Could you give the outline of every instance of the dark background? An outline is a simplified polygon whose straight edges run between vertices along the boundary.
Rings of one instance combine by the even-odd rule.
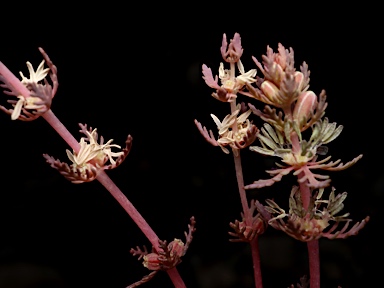
[[[2,9],[0,51],[0,59],[17,77],[20,70],[27,76],[26,61],[30,61],[36,69],[42,59],[37,47],[43,47],[58,68],[59,89],[50,108],[75,137],[79,138],[78,123],[85,123],[98,129],[98,133],[122,146],[128,133],[133,136],[133,149],[120,168],[106,172],[135,206],[161,239],[170,241],[183,236],[192,215],[197,219],[195,238],[178,269],[188,287],[213,288],[252,287],[252,264],[248,244],[228,242],[229,222],[239,219],[241,208],[234,171],[233,158],[203,140],[192,121],[196,118],[211,130],[216,128],[210,114],[223,118],[229,111],[228,105],[215,100],[201,77],[201,66],[204,62],[217,75],[221,60],[220,49],[223,32],[231,39],[236,31],[241,34],[244,51],[242,60],[246,70],[256,68],[250,56],[260,59],[269,44],[275,51],[279,42],[295,51],[296,69],[306,60],[311,72],[311,89],[318,95],[323,88],[327,91],[329,105],[325,116],[344,127],[343,133],[327,147],[334,160],[349,161],[361,153],[365,156],[354,166],[342,172],[331,172],[332,183],[338,193],[348,191],[344,212],[350,212],[355,223],[369,215],[372,219],[359,235],[343,240],[320,239],[322,287],[372,287],[380,282],[382,246],[380,234],[383,226],[382,204],[384,184],[381,117],[382,87],[382,54],[379,44],[382,33],[376,7],[367,4],[337,7],[316,5],[295,7],[254,3],[246,6],[240,2],[211,9],[203,5],[138,4],[142,8],[113,5],[62,8],[58,6],[18,7],[17,17],[10,18],[10,10]],[[129,252],[130,248],[150,244],[140,230],[110,194],[97,181],[76,185],[70,183],[46,164],[42,154],[46,153],[65,162],[67,145],[42,118],[32,122],[12,121],[8,115],[0,114],[2,159],[0,199],[0,287],[95,287],[124,288],[149,272]],[[293,240],[281,232],[269,228],[260,239],[264,287],[287,287],[307,273],[306,245]],[[268,176],[264,171],[272,163],[269,158],[244,150],[242,158],[246,184]],[[288,176],[271,187],[249,192],[249,199],[273,198],[285,208],[294,177]],[[166,273],[159,273],[145,287],[173,287]],[[259,103],[239,96],[241,100],[261,107]]]

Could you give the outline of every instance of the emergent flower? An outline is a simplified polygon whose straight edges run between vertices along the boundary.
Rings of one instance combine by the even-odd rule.
[[[25,77],[21,71],[20,73],[21,79],[21,84],[25,86],[29,91],[31,95],[21,95],[19,88],[11,84],[13,82],[0,72],[0,81],[4,83],[0,87],[7,89],[9,89],[4,91],[5,94],[17,97],[19,100],[7,100],[12,105],[13,109],[8,109],[0,105],[0,110],[1,110],[10,115],[12,120],[19,119],[25,121],[29,121],[34,120],[50,109],[52,100],[58,88],[57,73],[57,69],[43,49],[39,47],[39,49],[45,59],[40,64],[35,72],[31,63],[27,61],[27,66],[30,74],[29,78]],[[49,72],[53,87],[48,82],[45,78]],[[44,63],[46,62],[49,68],[44,68]]]
[[[56,169],[67,179],[73,183],[78,183],[89,182],[95,179],[97,176],[98,171],[112,169],[117,167],[121,164],[128,154],[131,148],[132,142],[132,137],[128,135],[125,148],[118,152],[112,152],[111,148],[122,148],[118,145],[112,143],[112,139],[105,143],[102,135],[100,138],[100,143],[98,143],[98,135],[95,129],[90,128],[88,131],[86,125],[79,124],[82,133],[86,135],[86,137],[82,137],[79,142],[80,148],[78,152],[72,152],[66,150],[67,155],[72,164],[70,165],[61,162],[46,154],[43,155],[49,164]],[[108,160],[109,164],[107,165]]]
[[[208,132],[206,128],[201,125],[196,119],[195,123],[198,128],[200,132],[208,142],[215,146],[220,146],[224,153],[229,154],[229,149],[228,151],[227,146],[231,147],[235,154],[237,155],[239,149],[247,147],[254,142],[258,134],[258,130],[256,126],[250,122],[248,118],[251,113],[250,109],[239,116],[238,115],[241,109],[241,105],[239,103],[236,110],[230,115],[227,115],[222,122],[212,113],[211,116],[215,122],[219,131],[219,136],[217,140],[215,138],[211,130]]]
[[[208,68],[204,63],[202,67],[203,78],[208,86],[217,90],[211,95],[216,99],[223,102],[230,102],[234,101],[237,97],[237,93],[242,90],[247,83],[252,83],[256,81],[254,78],[256,74],[256,69],[252,69],[247,72],[245,72],[244,68],[240,60],[237,62],[237,66],[240,72],[240,75],[236,77],[232,75],[231,70],[224,69],[224,64],[220,63],[219,73],[219,77],[221,81],[221,87],[218,83],[218,78],[217,74],[214,79],[210,68]]]
[[[336,214],[340,212],[344,207],[343,201],[346,199],[348,193],[344,192],[335,196],[335,190],[333,187],[328,200],[322,200],[324,189],[322,188],[312,195],[314,195],[309,207],[311,207],[308,211],[304,209],[301,199],[300,190],[298,186],[294,186],[291,192],[289,203],[289,212],[287,213],[272,200],[266,200],[268,205],[264,206],[259,203],[257,205],[259,211],[272,227],[283,231],[292,237],[303,242],[315,240],[324,237],[331,239],[343,239],[352,235],[356,235],[365,225],[369,220],[369,216],[357,223],[347,231],[349,225],[352,220],[347,218],[349,213],[337,216]],[[342,229],[335,232],[341,222],[345,223]],[[330,221],[335,221],[334,225],[330,226]]]

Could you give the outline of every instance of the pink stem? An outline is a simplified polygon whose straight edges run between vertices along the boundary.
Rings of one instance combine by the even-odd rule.
[[[241,163],[240,150],[238,150],[238,157],[233,153],[234,158],[236,175],[238,186],[240,197],[244,215],[245,221],[247,225],[252,225],[253,220],[246,196],[246,192],[244,188],[244,183],[243,176],[242,167]],[[260,263],[260,259],[258,243],[258,238],[257,236],[250,242],[252,252],[252,256],[254,272],[255,283],[255,287],[259,288],[263,288],[262,281],[262,277]]]
[[[96,178],[111,194],[119,203],[132,219],[138,226],[154,247],[159,247],[159,239],[150,226],[141,215],[134,206],[121,191],[103,170],[101,170]],[[79,143],[54,114],[50,109],[42,116],[63,139],[75,152],[79,151],[80,147]],[[1,61],[0,64],[0,74],[16,89],[26,98],[30,96],[30,92]],[[180,288],[185,288],[186,286],[176,268],[166,270],[175,287]]]
[[[258,236],[257,236],[250,242],[252,255],[254,272],[255,287],[260,288],[262,288],[263,287],[262,278],[260,261],[260,257],[258,241]]]
[[[13,87],[17,89],[18,92],[26,98],[30,97],[30,92],[20,81],[4,64],[0,61],[0,73],[3,77],[7,79],[7,80]]]
[[[233,153],[236,175],[238,186],[240,198],[243,210],[244,216],[246,220],[248,225],[252,225],[252,217],[248,203],[246,192],[244,188],[244,183],[242,169],[241,159],[240,154],[240,150],[238,150],[238,156],[237,156]]]
[[[240,150],[241,149],[237,150],[238,155],[235,155],[234,148],[232,152],[233,154],[235,167],[235,171],[238,185],[239,193],[246,225],[252,225],[253,220],[252,216],[248,202],[245,189],[244,188],[244,184],[242,167],[240,154]],[[258,238],[257,236],[250,242],[252,252],[252,256],[254,272],[255,283],[255,287],[259,288],[263,288],[262,281],[262,277],[260,263],[260,259],[258,243]],[[236,106],[235,101],[231,103],[231,113],[235,112]],[[237,122],[236,121],[232,128],[236,133],[237,129]]]
[[[309,287],[314,288],[320,288],[320,266],[319,245],[319,241],[317,240],[313,240],[308,242],[307,243],[308,252],[309,260],[310,282],[310,283]]]
[[[150,226],[137,210],[134,206],[127,198],[115,184],[104,171],[100,171],[96,179],[104,186],[119,203],[132,219],[138,226],[154,247],[159,247],[159,239],[155,233]],[[185,288],[186,286],[176,268],[175,267],[166,271],[171,279],[175,287]]]
[[[76,153],[78,153],[80,149],[80,145],[78,142],[62,123],[55,115],[50,108],[47,112],[42,115],[42,116],[51,126],[63,139]]]
[[[320,266],[319,245],[318,240],[314,240],[307,242],[308,256],[309,263],[310,285],[311,288],[320,288]],[[299,184],[303,208],[308,211],[310,202],[311,194],[310,188],[307,186],[308,182],[306,181]],[[294,153],[300,150],[300,145],[298,137],[296,133],[294,133],[291,138],[292,144],[292,152]],[[298,179],[304,177],[303,172],[298,175]]]

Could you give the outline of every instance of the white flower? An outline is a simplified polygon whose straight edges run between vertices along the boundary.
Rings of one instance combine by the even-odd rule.
[[[80,149],[78,153],[71,153],[68,149],[66,150],[69,160],[74,164],[74,168],[80,168],[84,166],[92,160],[97,168],[98,168],[104,165],[108,159],[114,166],[116,162],[112,157],[118,157],[124,154],[122,151],[118,152],[112,152],[111,148],[114,147],[121,149],[120,145],[110,143],[114,140],[112,139],[104,144],[99,144],[97,141],[97,133],[95,128],[91,133],[87,131],[88,138],[89,144],[83,136],[79,142],[80,146]]]
[[[251,124],[248,118],[251,113],[250,109],[237,117],[238,113],[239,115],[241,105],[239,103],[236,110],[232,114],[225,117],[222,122],[212,113],[211,116],[215,122],[219,131],[219,138],[217,141],[217,143],[226,154],[229,154],[229,150],[225,147],[229,145],[233,149],[236,154],[237,150],[245,147],[251,144],[255,139],[257,135],[258,131],[255,125]],[[236,131],[232,130],[234,124],[236,129]]]
[[[20,115],[23,108],[30,110],[44,111],[46,109],[46,105],[39,97],[35,97],[31,96],[26,98],[20,94],[17,98],[19,99],[15,105],[14,103],[14,108],[11,115],[11,119],[14,120],[18,119]],[[34,83],[36,84],[44,79],[48,73],[50,69],[46,67],[44,70],[44,65],[45,61],[43,60],[40,64],[35,72],[32,65],[29,61],[26,63],[29,71],[30,77],[29,79],[25,77],[21,71],[19,72],[22,78],[21,83],[26,86]]]
[[[220,80],[221,78],[222,87],[228,91],[230,93],[236,93],[242,89],[245,85],[246,83],[251,84],[249,83],[253,83],[257,80],[254,78],[256,75],[257,71],[256,69],[252,69],[247,72],[245,72],[244,67],[241,61],[240,60],[237,62],[237,66],[240,73],[240,75],[235,78],[231,76],[231,71],[226,69],[224,69],[224,64],[220,62],[219,75]]]

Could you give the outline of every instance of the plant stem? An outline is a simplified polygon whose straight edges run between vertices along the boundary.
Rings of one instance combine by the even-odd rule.
[[[311,288],[320,288],[320,267],[319,244],[319,240],[312,240],[307,242],[308,257],[309,263],[310,285]],[[310,189],[305,181],[304,183],[300,183],[300,190],[302,199],[308,199],[311,197],[310,193]],[[309,200],[305,204],[303,200],[303,208],[308,211],[309,205]],[[300,179],[303,175],[299,174],[298,176]]]
[[[123,208],[130,216],[134,222],[138,225],[141,230],[151,243],[151,244],[159,250],[159,239],[155,233],[150,226],[137,210],[134,206],[127,198],[115,184],[104,171],[100,171],[96,179],[104,186],[119,203]],[[182,288],[186,287],[180,275],[175,267],[166,271],[171,279],[175,287],[179,287]]]
[[[246,196],[246,192],[244,188],[244,184],[242,168],[240,154],[240,150],[237,150],[238,154],[237,156],[233,153],[235,165],[236,175],[238,186],[244,216],[246,224],[247,225],[251,226],[253,221],[251,213]],[[263,288],[262,281],[262,277],[260,263],[260,257],[258,243],[258,235],[250,243],[251,247],[253,264],[255,284],[255,287],[259,288]]]
[[[47,112],[42,115],[42,116],[50,125],[62,138],[76,153],[79,152],[80,146],[78,142],[62,123],[55,115],[50,108]]]
[[[253,219],[248,202],[245,189],[244,188],[244,183],[240,152],[240,148],[236,152],[232,148],[232,153],[234,158],[235,170],[236,176],[239,192],[241,202],[244,216],[246,225],[248,226],[252,226]],[[263,288],[262,281],[262,277],[260,263],[260,257],[258,243],[258,235],[250,243],[251,247],[253,264],[255,284],[255,287],[259,288]],[[236,110],[236,104],[234,100],[231,104],[231,114]],[[236,120],[232,128],[235,133],[237,130],[237,124]]]
[[[258,239],[258,234],[250,243],[253,262],[254,276],[255,283],[255,287],[260,288],[264,287],[263,286],[261,268],[260,261],[260,257]]]
[[[309,260],[310,282],[310,283],[309,287],[314,288],[320,288],[320,267],[319,246],[319,241],[317,240],[313,240],[308,242],[307,243],[308,254]]]
[[[320,263],[319,248],[319,244],[318,240],[312,240],[307,242],[307,248],[308,252],[310,287],[313,288],[320,288]],[[311,196],[311,191],[307,184],[308,184],[308,181],[304,181],[306,182],[299,183],[300,190],[302,203],[304,209],[308,212]],[[300,145],[297,133],[292,133],[291,137],[292,145],[292,152],[295,153],[301,150]],[[305,174],[303,172],[298,175],[298,179],[302,178]]]

